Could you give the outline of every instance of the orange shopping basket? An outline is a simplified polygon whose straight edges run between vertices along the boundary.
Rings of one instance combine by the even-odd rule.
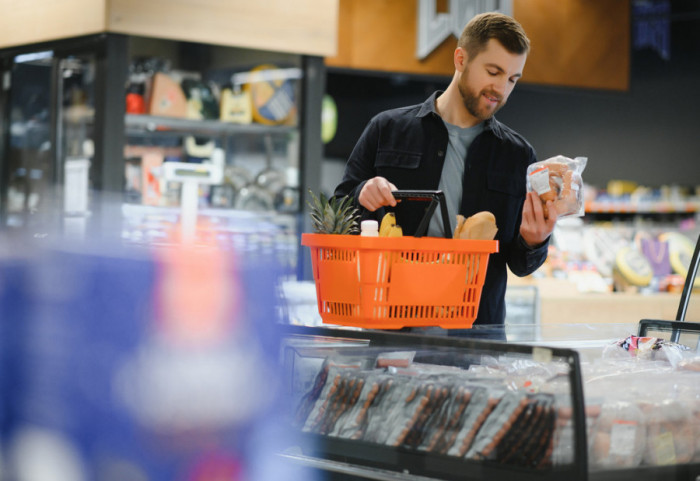
[[[427,237],[365,237],[354,235],[302,234],[302,245],[310,247],[313,274],[316,287],[319,312],[324,323],[376,329],[398,329],[411,326],[438,326],[444,328],[470,328],[476,318],[486,273],[489,255],[498,251],[498,242],[494,240],[468,240]],[[450,231],[448,219],[445,225],[446,236]],[[443,208],[443,219],[447,217]]]

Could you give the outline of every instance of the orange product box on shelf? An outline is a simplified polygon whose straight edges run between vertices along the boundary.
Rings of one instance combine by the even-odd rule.
[[[477,314],[490,253],[498,252],[498,241],[435,238],[431,237],[365,237],[352,235],[302,234],[302,245],[310,247],[313,273],[316,286],[319,312],[324,323],[376,329],[399,329],[404,327],[437,326],[444,328],[471,328]]]

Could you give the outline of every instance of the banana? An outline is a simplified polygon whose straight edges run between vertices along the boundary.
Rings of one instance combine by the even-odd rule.
[[[403,235],[402,229],[401,226],[397,225],[392,225],[389,230],[387,236],[388,237],[402,237]]]
[[[389,232],[392,227],[396,225],[396,220],[395,213],[389,212],[384,215],[381,222],[379,232],[379,236],[382,237],[389,236]]]

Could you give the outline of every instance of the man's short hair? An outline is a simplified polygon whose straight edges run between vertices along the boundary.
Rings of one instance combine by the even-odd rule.
[[[477,15],[470,20],[461,33],[458,43],[458,47],[464,48],[470,60],[474,58],[485,49],[489,39],[496,39],[508,52],[516,54],[528,54],[530,47],[530,42],[519,22],[507,15],[495,12],[488,12]]]

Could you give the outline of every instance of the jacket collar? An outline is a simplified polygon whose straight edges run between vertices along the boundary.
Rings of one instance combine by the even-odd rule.
[[[419,117],[425,117],[431,114],[436,118],[440,118],[439,113],[437,112],[435,107],[437,98],[444,92],[439,90],[436,91],[425,101],[421,105],[416,116]],[[500,122],[496,120],[494,115],[485,121],[484,126],[484,130],[492,131],[495,136],[502,139],[503,134]]]

